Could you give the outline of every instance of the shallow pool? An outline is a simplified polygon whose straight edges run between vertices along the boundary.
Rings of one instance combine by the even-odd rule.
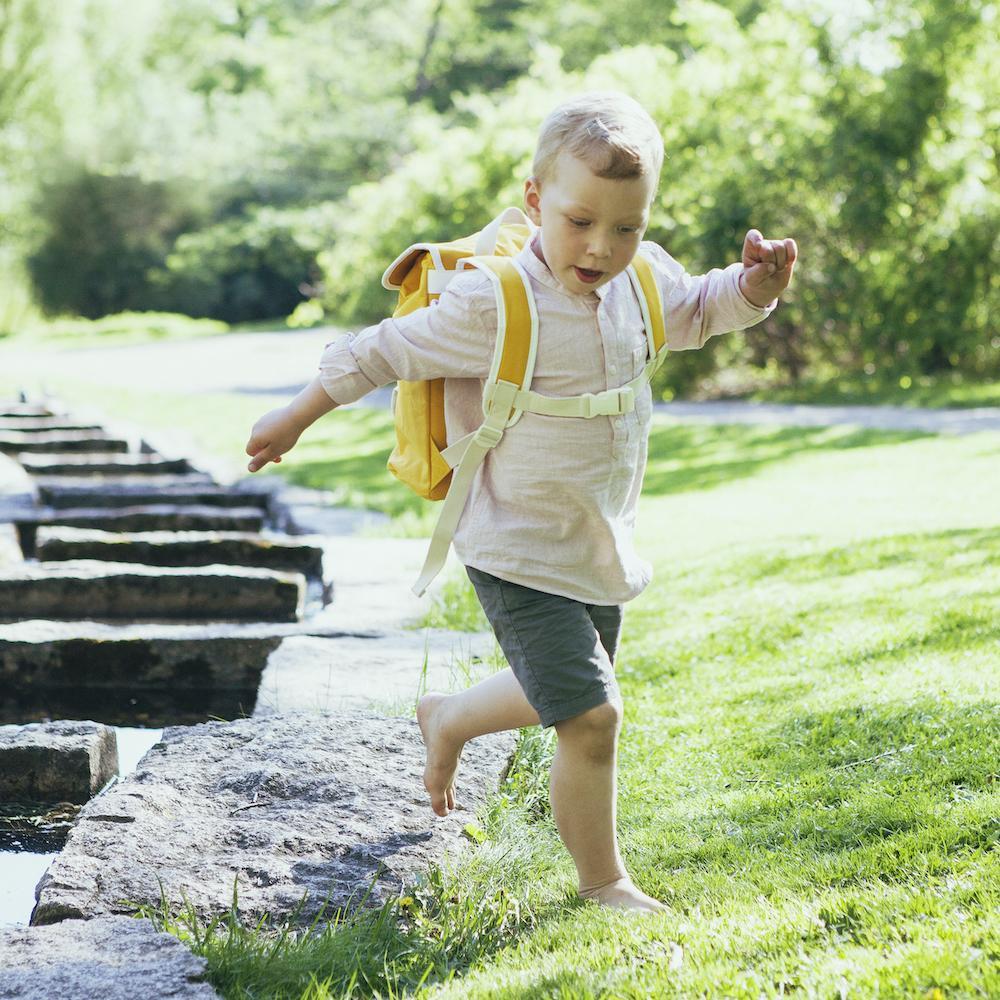
[[[39,880],[64,843],[76,809],[45,807],[45,811],[16,822],[0,822],[0,928],[27,924],[35,902],[34,891]],[[119,778],[133,772],[142,756],[161,738],[162,730],[115,726],[119,756]]]

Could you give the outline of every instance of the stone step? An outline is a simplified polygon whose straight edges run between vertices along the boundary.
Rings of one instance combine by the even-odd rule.
[[[180,505],[195,505],[217,507],[267,507],[268,492],[237,491],[205,481],[205,474],[194,473],[189,476],[167,476],[145,477],[137,482],[133,479],[105,476],[92,481],[80,482],[72,477],[36,477],[36,483],[42,503],[57,509],[80,507],[127,507],[140,505],[174,503]]]
[[[157,931],[150,920],[116,916],[87,921],[69,920],[45,927],[13,927],[0,930],[0,996],[9,1000],[80,1000],[99,997],[108,1000],[209,1000],[220,996],[207,981],[207,961],[194,955],[172,934]],[[53,913],[52,921],[62,919]]]
[[[258,508],[222,508],[199,505],[181,505],[163,504],[116,508],[75,508],[60,510],[49,508],[17,509],[12,515],[18,531],[21,548],[26,557],[33,557],[36,527],[43,525],[55,525],[86,528],[116,532],[174,531],[218,531],[259,532],[264,526],[264,513]]]
[[[138,453],[82,453],[22,453],[19,460],[24,469],[36,475],[83,476],[100,474],[123,475],[155,475],[167,473],[190,473],[194,471],[186,458],[167,458],[156,454]]]
[[[104,431],[103,425],[91,422],[81,421],[68,416],[41,416],[35,417],[25,416],[23,417],[0,417],[0,433],[11,431],[37,432],[42,431]]]
[[[182,894],[202,920],[226,912],[235,898],[242,920],[295,918],[306,924],[315,919],[325,900],[328,919],[335,908],[380,904],[417,880],[432,865],[458,858],[473,845],[463,834],[509,767],[515,743],[512,731],[470,739],[463,751],[455,810],[445,819],[436,818],[423,785],[424,748],[416,720],[346,712],[328,717],[294,715],[168,728],[132,774],[83,807],[66,845],[37,885],[33,925],[69,918],[93,918],[159,904],[162,890],[169,905],[183,905]]]
[[[0,418],[33,418],[57,415],[46,405],[8,400],[0,402]]]
[[[360,645],[377,646],[381,636],[372,633],[350,636],[316,629],[309,621],[284,623],[138,624],[119,625],[86,621],[51,621],[31,620],[0,626],[0,721],[19,722],[81,716],[111,725],[152,728],[250,716],[255,710],[262,673],[272,653],[285,636],[317,632],[329,638],[348,638]]]
[[[62,622],[31,620],[0,626],[0,685],[28,689],[107,689],[136,691],[175,690],[209,691],[214,690],[256,691],[269,656],[282,641],[281,636],[247,632],[233,625],[132,625],[118,626],[89,622]]]
[[[129,451],[129,442],[123,439],[110,437],[102,432],[84,431],[43,431],[33,432],[12,430],[0,432],[0,451],[12,454],[28,452],[103,452],[124,453]]]
[[[116,735],[112,728],[89,721],[58,720],[53,722],[0,726],[0,801],[63,802],[82,803],[87,801],[118,773],[118,755]]]
[[[298,572],[312,579],[323,579],[323,548],[289,537],[268,537],[248,532],[146,532],[120,533],[56,526],[41,526],[36,533],[34,557],[44,562],[78,559],[103,560],[161,566],[239,565]]]
[[[76,618],[159,620],[262,620],[293,621],[302,618],[306,581],[301,575],[246,567],[155,567],[81,560],[58,563],[40,564],[30,563],[5,567],[0,574],[0,622],[31,618],[71,619]]]

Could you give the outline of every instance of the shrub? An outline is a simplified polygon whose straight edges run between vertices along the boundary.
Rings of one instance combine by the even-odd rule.
[[[231,219],[179,237],[164,263],[150,273],[150,301],[155,308],[187,312],[191,316],[209,316],[231,323],[288,316],[302,302],[311,297],[311,285],[319,276],[315,258],[324,240],[323,231],[328,226],[322,209],[303,211],[256,208],[248,217]]]
[[[35,251],[28,258],[27,265],[37,302],[47,314],[73,313],[90,318],[148,306],[148,271],[162,264],[177,234],[197,226],[204,211],[192,189],[178,182],[148,182],[132,176],[104,176],[77,164],[64,169],[59,177],[42,185],[35,209],[45,233]]]

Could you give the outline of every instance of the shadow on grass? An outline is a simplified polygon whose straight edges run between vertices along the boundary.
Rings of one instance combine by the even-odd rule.
[[[649,459],[643,489],[645,495],[662,495],[706,489],[752,476],[766,467],[808,452],[835,451],[900,443],[930,436],[921,432],[863,429],[783,427],[779,428],[733,425],[711,426],[695,424],[665,425],[654,423],[649,440]]]

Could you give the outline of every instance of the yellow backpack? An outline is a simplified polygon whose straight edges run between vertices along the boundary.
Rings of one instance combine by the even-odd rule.
[[[421,596],[443,566],[477,469],[486,456],[524,411],[578,418],[618,415],[634,409],[634,392],[649,380],[667,353],[661,298],[649,262],[638,253],[627,270],[641,308],[648,341],[648,361],[642,373],[626,385],[599,393],[568,397],[549,397],[530,391],[538,336],[538,319],[528,277],[513,258],[529,239],[533,225],[519,208],[507,208],[480,232],[448,243],[417,243],[408,248],[384,271],[383,286],[400,294],[394,316],[400,316],[436,302],[455,273],[474,266],[490,277],[496,293],[498,325],[494,357],[483,395],[484,422],[476,431],[448,446],[444,414],[444,379],[398,383],[392,398],[397,443],[387,465],[392,473],[424,499],[445,500],[420,577],[412,589]]]

